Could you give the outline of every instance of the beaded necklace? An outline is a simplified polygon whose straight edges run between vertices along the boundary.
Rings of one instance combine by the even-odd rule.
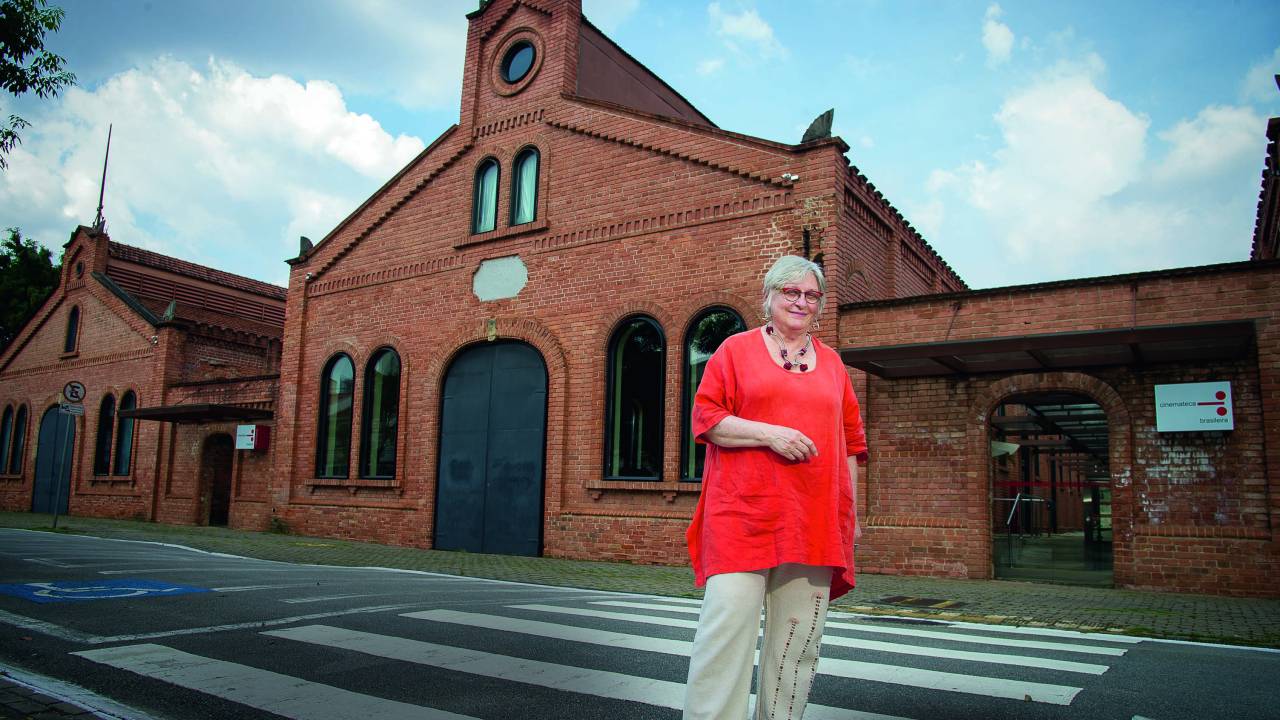
[[[790,372],[794,367],[798,367],[799,372],[807,372],[809,365],[802,361],[808,350],[811,345],[811,335],[806,332],[806,341],[804,346],[797,353],[795,365],[788,358],[788,351],[779,338],[775,336],[775,331],[771,322],[764,327],[766,332],[774,341],[778,345],[783,369]]]

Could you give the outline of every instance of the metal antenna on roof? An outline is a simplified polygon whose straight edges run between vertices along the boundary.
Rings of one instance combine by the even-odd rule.
[[[99,202],[93,228],[97,232],[103,232],[105,229],[105,219],[103,215],[103,200],[105,192],[105,182],[109,157],[111,137],[113,125],[109,123],[108,137],[101,181]]]

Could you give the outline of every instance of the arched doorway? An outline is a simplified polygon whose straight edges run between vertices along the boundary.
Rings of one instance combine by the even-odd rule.
[[[1026,392],[1005,398],[990,416],[991,527],[994,578],[1111,587],[1113,582],[1109,425],[1106,412],[1098,402],[1083,394],[1066,391]]]
[[[48,409],[42,417],[38,437],[32,504],[32,512],[65,514],[68,510],[76,431],[74,416],[61,412],[57,406]]]
[[[546,365],[537,350],[522,342],[497,342],[474,346],[463,351],[450,365],[445,375],[442,399],[434,542],[435,549],[531,556],[541,555],[544,486],[547,379]]]
[[[227,526],[229,521],[234,443],[230,435],[225,433],[217,433],[206,438],[202,448],[200,466],[200,491],[201,519],[203,523],[212,526]]]

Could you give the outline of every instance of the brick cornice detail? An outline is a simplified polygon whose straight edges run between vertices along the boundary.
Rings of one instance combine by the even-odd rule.
[[[421,192],[438,176],[453,165],[473,147],[473,142],[468,141],[456,150],[438,166],[424,177],[370,223],[365,228],[338,250],[313,273],[313,281],[323,275],[341,259],[349,253],[410,201],[414,197]]]
[[[485,124],[474,129],[472,139],[476,141],[488,136],[502,133],[542,122],[545,110],[540,108],[535,110],[521,113]]]
[[[5,372],[0,378],[7,381],[29,376],[50,373],[59,373],[69,370],[147,358],[152,354],[153,350],[149,349],[141,349],[132,351],[108,354],[68,361],[63,361],[53,365],[47,365],[19,371]]]
[[[875,515],[864,518],[865,527],[886,528],[924,528],[947,529],[968,529],[976,524],[964,519],[957,518],[902,514],[900,515]]]
[[[1270,541],[1273,537],[1272,531],[1262,528],[1235,526],[1161,525],[1145,523],[1132,525],[1134,536],[1145,536],[1170,538],[1229,539],[1238,539]]]
[[[666,213],[661,215],[631,219],[605,225],[576,229],[535,239],[533,246],[534,252],[543,252],[613,240],[661,231],[671,231],[731,219],[776,212],[791,205],[790,191],[782,190],[747,200],[738,200]]]
[[[546,123],[553,127],[575,133],[640,149],[718,170],[778,188],[790,188],[792,183],[774,179],[762,173],[699,157],[691,153],[664,146],[627,137],[621,134],[597,130],[575,123],[550,118]]]
[[[534,0],[514,0],[502,14],[494,17],[491,22],[484,27],[480,32],[480,36],[481,40],[488,40],[499,26],[509,17],[513,14],[518,7],[522,5],[549,17],[553,15],[552,10]]]
[[[429,260],[410,263],[382,270],[317,282],[313,282],[307,286],[307,297],[315,297],[348,290],[445,272],[457,268],[459,261],[457,254]]]

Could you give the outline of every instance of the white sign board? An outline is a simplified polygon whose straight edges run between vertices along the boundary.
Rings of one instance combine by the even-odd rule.
[[[266,450],[270,435],[270,430],[268,426],[256,425],[238,425],[235,444],[235,450]]]
[[[1178,384],[1156,385],[1154,391],[1157,432],[1211,431],[1234,430],[1234,417],[1230,382],[1203,382]]]

